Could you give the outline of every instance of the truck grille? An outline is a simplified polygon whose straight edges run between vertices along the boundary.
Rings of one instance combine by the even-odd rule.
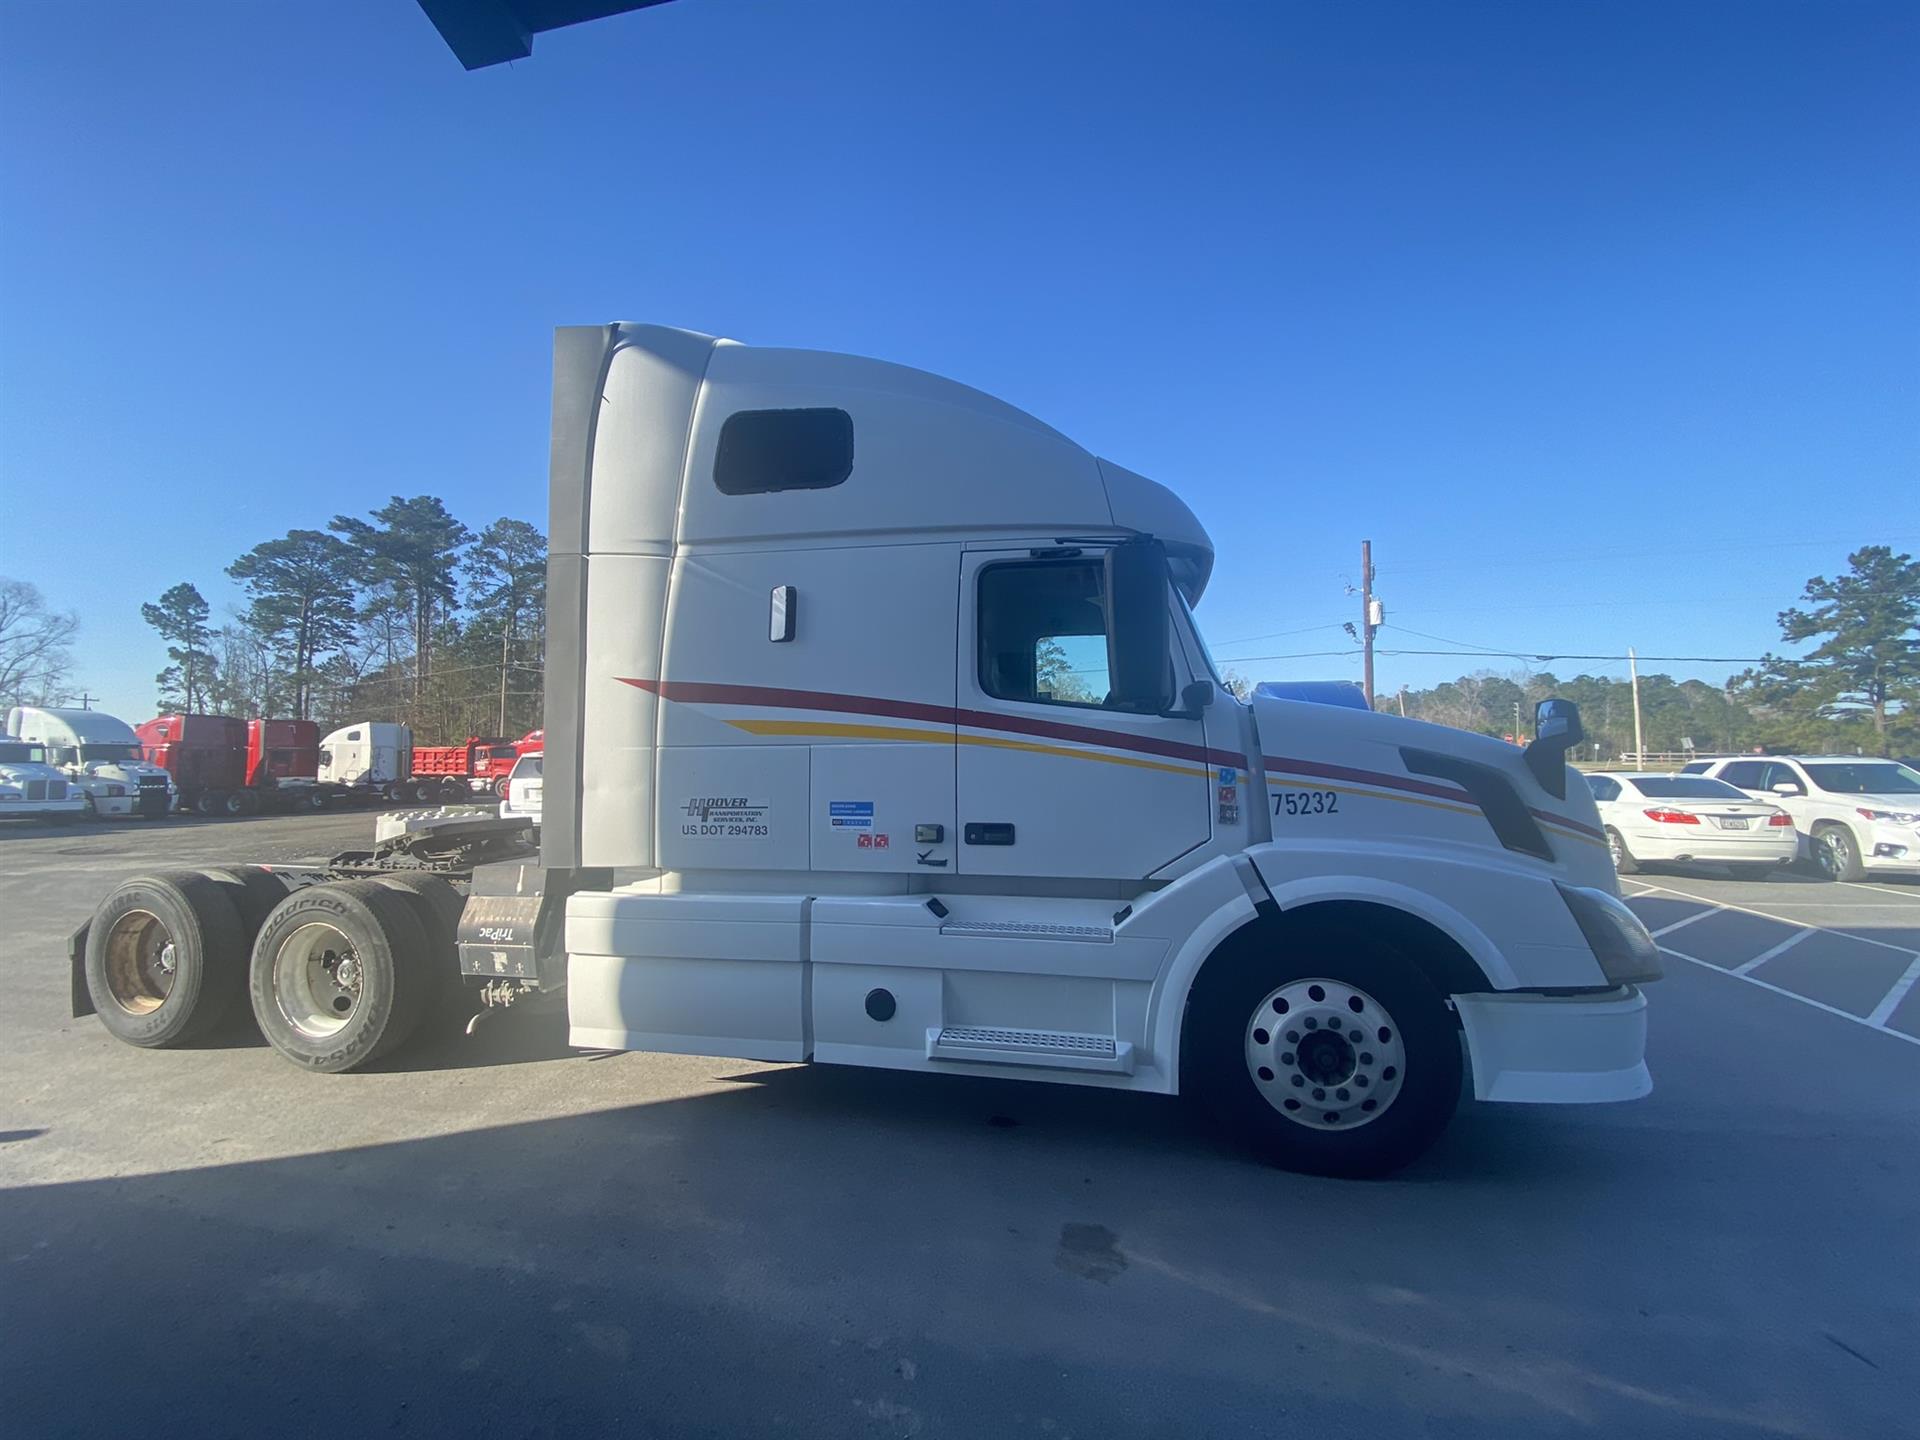
[[[157,789],[164,789],[168,782],[164,776],[152,776],[144,775],[138,778],[138,788],[142,790]]]
[[[47,798],[51,800],[62,800],[67,798],[68,784],[62,780],[46,781]]]
[[[47,799],[48,782],[44,780],[28,780],[25,785],[25,798],[30,801]]]

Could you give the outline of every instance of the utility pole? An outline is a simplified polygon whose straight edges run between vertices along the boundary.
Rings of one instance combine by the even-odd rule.
[[[84,689],[78,697],[82,710],[90,710],[91,703],[98,699]]]
[[[1404,718],[1406,715],[1406,688],[1404,684],[1399,687],[1398,698],[1400,715]]]
[[[1372,710],[1374,703],[1374,639],[1376,627],[1372,589],[1374,575],[1370,540],[1362,540],[1362,597],[1363,689],[1367,707]]]
[[[1644,764],[1644,751],[1642,722],[1637,671],[1637,659],[1633,647],[1629,647],[1628,660],[1629,660],[1635,737],[1635,769],[1641,769]]]

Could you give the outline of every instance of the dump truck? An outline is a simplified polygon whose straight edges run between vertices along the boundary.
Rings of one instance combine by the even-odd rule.
[[[1370,710],[1226,690],[1195,620],[1215,559],[1209,534],[1179,496],[986,393],[912,368],[847,355],[749,346],[661,326],[619,324],[557,331],[552,385],[544,822],[535,851],[525,821],[428,814],[387,821],[377,850],[289,872],[254,867],[129,881],[104,901],[68,947],[76,1001],[133,1044],[179,1044],[206,1032],[200,1006],[249,1004],[274,1049],[311,1071],[350,1071],[403,1045],[431,1007],[455,992],[476,1010],[563,995],[572,1044],[1180,1093],[1276,1163],[1325,1174],[1375,1174],[1405,1164],[1435,1141],[1465,1092],[1485,1102],[1606,1103],[1647,1094],[1645,985],[1661,975],[1655,942],[1622,901],[1590,793],[1565,764],[1583,729],[1571,702],[1542,701],[1527,748]]]

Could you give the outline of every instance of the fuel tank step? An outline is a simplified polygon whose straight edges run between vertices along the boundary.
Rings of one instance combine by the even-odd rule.
[[[963,1060],[978,1063],[1132,1074],[1134,1070],[1133,1046],[1109,1035],[977,1026],[928,1027],[925,1051],[929,1059]]]

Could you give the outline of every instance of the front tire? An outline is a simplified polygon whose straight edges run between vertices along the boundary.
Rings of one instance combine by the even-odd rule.
[[[283,1056],[308,1069],[330,1074],[353,1070],[395,1050],[415,1030],[430,997],[429,940],[411,903],[399,892],[371,880],[319,884],[292,894],[268,919],[254,945],[249,975],[253,1011],[264,1036]]]
[[[85,972],[89,995],[103,1025],[118,1039],[143,1048],[162,1048],[186,1043],[216,1029],[244,988],[246,942],[242,922],[228,896],[215,881],[197,871],[138,876],[115,888],[94,912],[86,941]]]
[[[1830,824],[1815,830],[1812,837],[1815,864],[1824,878],[1839,882],[1855,882],[1864,878],[1866,873],[1857,844],[1850,829],[1843,825]]]
[[[1202,974],[1191,1003],[1185,1044],[1190,1078],[1202,1102],[1219,1121],[1272,1162],[1287,1169],[1325,1175],[1367,1177],[1389,1174],[1422,1155],[1444,1130],[1457,1106],[1463,1072],[1459,1037],[1442,995],[1409,958],[1354,929],[1316,925],[1288,931],[1269,948],[1228,958]]]
[[[1620,833],[1612,827],[1606,827],[1605,834],[1610,855],[1617,873],[1627,875],[1640,873],[1640,864],[1630,851]]]

